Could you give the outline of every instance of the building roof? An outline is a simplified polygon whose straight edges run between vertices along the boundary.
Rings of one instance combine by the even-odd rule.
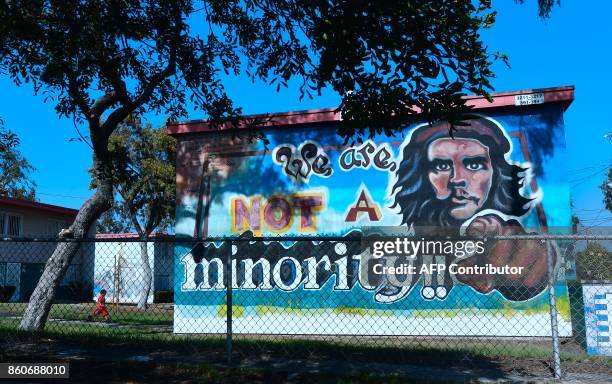
[[[466,96],[467,104],[474,107],[474,111],[493,108],[518,108],[533,104],[559,103],[563,105],[564,110],[568,108],[574,98],[574,86],[562,86],[560,87],[546,88],[494,93],[492,95],[493,101],[489,102],[484,96]],[[335,108],[320,109],[249,115],[243,117],[244,124],[239,124],[237,128],[249,128],[249,122],[255,119],[260,119],[265,122],[257,127],[284,127],[338,122],[342,118]],[[236,128],[229,125],[223,125],[213,128],[207,120],[193,120],[181,122],[169,123],[166,131],[171,135],[177,135],[204,132],[208,132]],[[519,95],[538,95],[537,101],[530,103],[519,103]]]
[[[55,205],[48,204],[21,199],[2,196],[0,196],[0,207],[9,207],[49,213],[52,213],[69,216],[76,217],[78,210]]]
[[[98,233],[95,235],[96,239],[137,239],[141,236],[136,233]],[[169,236],[161,233],[154,232],[149,235],[149,238],[156,238],[167,237]]]

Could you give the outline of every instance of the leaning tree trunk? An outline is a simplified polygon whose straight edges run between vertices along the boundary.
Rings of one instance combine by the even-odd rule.
[[[147,246],[148,243],[144,239],[140,242],[141,258],[143,273],[143,279],[144,279],[140,298],[138,303],[137,308],[142,309],[146,309],[147,307],[149,294],[151,290],[152,276],[152,271],[150,266],[149,261]]]
[[[44,328],[57,289],[67,269],[81,245],[78,240],[85,238],[89,230],[102,213],[111,207],[113,199],[113,190],[110,165],[106,143],[96,143],[93,160],[94,172],[96,183],[96,193],[82,205],[75,220],[68,230],[60,232],[60,237],[67,238],[73,238],[77,241],[59,242],[46,264],[42,275],[30,299],[19,328],[28,331],[36,331]]]

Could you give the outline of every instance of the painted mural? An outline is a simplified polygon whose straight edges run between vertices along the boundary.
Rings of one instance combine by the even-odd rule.
[[[211,145],[210,136],[184,138],[179,145],[177,231],[178,236],[235,236],[238,240],[228,243],[191,244],[176,248],[175,263],[175,333],[225,332],[225,288],[228,284],[227,269],[231,267],[234,309],[234,331],[248,333],[410,335],[483,335],[540,336],[549,335],[546,246],[538,241],[488,241],[479,253],[468,249],[467,241],[454,242],[454,252],[418,252],[406,262],[416,273],[405,273],[401,284],[384,277],[371,281],[359,269],[369,262],[361,243],[353,238],[377,230],[411,239],[425,247],[433,236],[461,239],[565,230],[570,226],[569,190],[565,173],[565,147],[561,106],[553,104],[476,116],[451,130],[447,123],[417,125],[406,129],[404,137],[377,137],[355,146],[343,145],[330,126],[269,129],[266,133],[270,145],[232,142],[233,138],[218,135]],[[452,268],[466,272],[482,265],[522,269],[523,273],[452,273]],[[282,241],[282,236],[314,235],[334,237],[327,241]],[[568,314],[561,310],[560,333],[567,336],[572,332]],[[257,242],[248,240],[260,236],[278,236],[281,241]],[[565,284],[559,283],[560,309],[567,298]],[[554,247],[557,269],[561,264],[562,248]],[[444,266],[434,270],[423,267],[434,264]],[[230,251],[233,263],[225,265]]]

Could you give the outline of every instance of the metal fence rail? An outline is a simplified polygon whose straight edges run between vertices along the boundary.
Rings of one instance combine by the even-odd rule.
[[[612,314],[612,236],[564,235],[525,235],[521,236],[494,236],[484,240],[485,253],[457,251],[451,256],[445,252],[426,252],[413,257],[373,257],[373,240],[358,236],[339,237],[225,238],[187,239],[157,238],[144,242],[135,238],[113,238],[78,240],[80,247],[58,289],[45,330],[55,335],[116,337],[183,341],[223,339],[228,358],[241,358],[255,351],[279,350],[291,353],[300,350],[352,360],[377,359],[468,368],[499,364],[536,367],[535,361],[545,362],[549,373],[558,379],[568,372],[612,375],[612,348],[609,319]],[[0,239],[0,330],[4,336],[16,333],[28,300],[41,275],[45,263],[59,241],[78,241],[74,239]],[[413,266],[416,272],[374,274],[376,264],[392,267]],[[482,266],[524,268],[521,274],[487,272],[475,268]],[[420,271],[424,265],[445,265],[443,269]],[[97,305],[101,290],[106,290],[105,305]],[[449,271],[451,265],[462,272]]]

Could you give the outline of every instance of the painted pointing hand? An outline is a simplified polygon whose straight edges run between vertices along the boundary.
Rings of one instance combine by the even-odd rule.
[[[484,253],[461,260],[457,264],[461,267],[485,266],[487,264],[497,267],[523,267],[522,272],[515,274],[472,274],[456,275],[457,280],[472,287],[480,293],[488,293],[495,289],[499,291],[506,299],[520,301],[530,299],[542,291],[546,287],[547,274],[546,245],[538,240],[512,240],[492,240],[493,244],[485,249]],[[520,223],[514,219],[506,221],[497,215],[490,214],[474,219],[465,231],[467,235],[479,238],[500,235],[514,235],[527,234]]]

